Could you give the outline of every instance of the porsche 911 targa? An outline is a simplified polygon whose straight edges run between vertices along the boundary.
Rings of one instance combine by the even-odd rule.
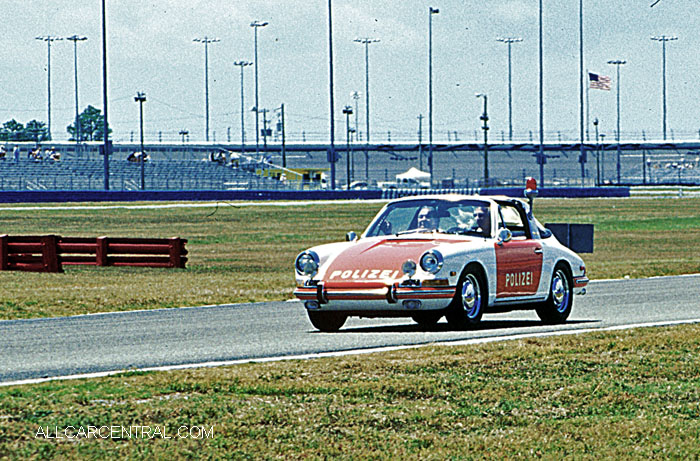
[[[338,331],[350,316],[369,317],[410,317],[421,326],[432,326],[444,316],[454,328],[464,328],[479,322],[483,314],[533,308],[544,323],[563,323],[570,314],[575,294],[583,294],[588,281],[585,264],[577,254],[564,246],[536,220],[527,201],[511,198],[456,195],[399,198],[384,206],[359,238],[352,232],[348,233],[346,241],[316,246],[300,253],[295,260],[296,283],[295,296],[303,301],[311,323],[323,332]]]

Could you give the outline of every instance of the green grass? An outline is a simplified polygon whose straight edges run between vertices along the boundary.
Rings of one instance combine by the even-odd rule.
[[[0,458],[21,459],[174,459],[185,458],[210,459],[498,459],[697,459],[700,455],[700,375],[700,325],[521,340],[466,347],[432,347],[359,356],[155,373],[129,373],[101,379],[49,382],[37,385],[0,388]],[[149,426],[172,437],[103,439],[93,437],[76,440],[43,438],[46,426],[55,435],[55,428],[101,426],[121,427]],[[197,440],[177,438],[177,427],[203,426],[213,437]]]
[[[66,236],[163,237],[177,236],[188,239],[189,261],[187,270],[135,268],[104,268],[67,266],[64,274],[0,272],[3,294],[0,300],[0,319],[29,318],[70,315],[97,312],[290,299],[294,285],[292,265],[296,255],[305,248],[322,243],[343,240],[347,231],[361,232],[380,207],[377,203],[348,203],[290,207],[264,206],[246,207],[231,203],[212,208],[133,209],[125,208],[63,210],[59,209],[0,210],[0,233],[23,235],[52,233]],[[595,225],[595,253],[584,256],[591,279],[641,277],[700,272],[700,252],[688,250],[700,247],[700,199],[558,200],[536,200],[535,211],[541,222],[568,222],[591,223]]]

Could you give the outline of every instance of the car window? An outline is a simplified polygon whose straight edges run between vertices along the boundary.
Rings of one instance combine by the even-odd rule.
[[[502,225],[511,231],[513,237],[526,237],[526,227],[518,210],[513,206],[501,204],[499,208],[500,214],[503,221]]]

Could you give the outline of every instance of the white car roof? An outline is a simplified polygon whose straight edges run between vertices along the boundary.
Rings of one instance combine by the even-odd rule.
[[[493,203],[498,200],[518,200],[522,201],[522,199],[505,196],[484,196],[478,195],[456,194],[432,194],[430,195],[426,195],[408,196],[392,200],[388,203],[395,203],[404,201],[419,200],[436,200],[453,201],[472,200],[483,201]]]

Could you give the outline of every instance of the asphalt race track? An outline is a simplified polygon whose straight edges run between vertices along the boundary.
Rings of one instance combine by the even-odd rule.
[[[555,326],[542,326],[533,311],[518,311],[505,314],[486,315],[478,329],[463,331],[450,329],[444,319],[431,330],[423,330],[409,319],[367,319],[351,318],[339,333],[320,333],[311,326],[300,302],[281,302],[229,305],[102,314],[47,319],[0,321],[0,385],[57,377],[96,376],[129,369],[164,369],[231,364],[250,360],[321,356],[344,351],[360,351],[443,342],[448,343],[483,340],[617,327],[700,322],[700,274],[696,275],[591,282],[587,295],[576,297],[572,315],[566,324]]]

